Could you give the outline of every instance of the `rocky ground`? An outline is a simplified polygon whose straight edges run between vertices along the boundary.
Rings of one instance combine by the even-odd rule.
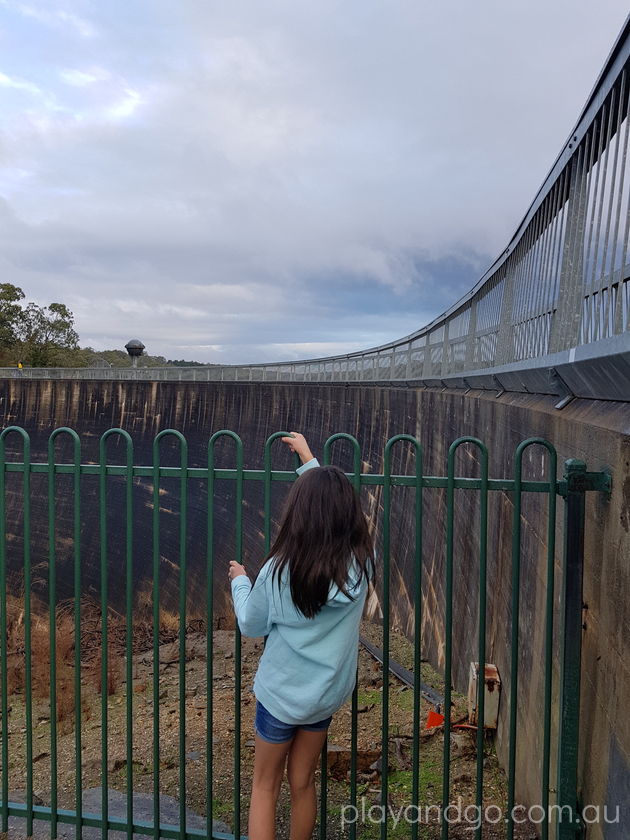
[[[186,804],[196,815],[207,816],[207,755],[212,754],[212,815],[234,827],[234,802],[236,708],[240,708],[241,746],[240,780],[238,787],[242,834],[246,833],[253,757],[255,700],[251,688],[263,641],[242,639],[242,684],[240,697],[235,698],[234,633],[230,630],[216,630],[213,639],[213,731],[207,729],[207,650],[204,632],[187,634],[184,700],[186,728],[184,747]],[[133,711],[133,790],[144,795],[153,794],[155,758],[153,749],[154,699],[159,713],[159,786],[161,793],[180,799],[180,733],[179,642],[173,641],[160,646],[158,699],[153,696],[153,652],[139,652],[134,658],[131,691]],[[107,702],[107,773],[103,772],[101,696],[86,679],[83,693],[81,773],[84,790],[105,786],[123,793],[127,788],[126,733],[127,686],[119,682]],[[380,774],[382,707],[382,669],[362,647],[359,662],[359,705],[358,728],[359,769],[357,837],[363,840],[379,837]],[[412,812],[404,810],[411,804],[411,759],[413,723],[413,693],[394,678],[390,679],[389,774],[388,820],[390,837],[409,837]],[[327,815],[327,837],[348,837],[349,799],[350,704],[335,715],[329,733]],[[469,820],[464,819],[465,809],[474,804],[476,769],[476,733],[463,729],[451,733],[451,799],[455,820],[459,804],[463,818],[451,826],[451,838],[474,837],[474,813],[468,810]],[[420,801],[422,808],[418,836],[427,840],[441,836],[433,809],[427,816],[426,807],[441,803],[443,730],[424,730],[420,741]],[[44,700],[34,704],[33,786],[36,804],[51,804],[50,705]],[[23,802],[26,783],[26,752],[24,707],[19,693],[11,696],[9,719],[9,785],[13,798]],[[63,722],[58,743],[58,803],[60,808],[75,808],[76,748],[71,716]],[[484,760],[484,806],[493,805],[505,813],[506,784],[489,739]],[[405,639],[391,633],[391,656],[411,671],[413,666],[413,650]],[[278,838],[288,838],[289,791],[282,788],[278,812]],[[489,840],[506,836],[503,819],[498,825],[484,825],[483,837]],[[422,679],[442,692],[441,678],[423,663]],[[382,629],[365,623],[361,633],[380,647]],[[451,720],[464,720],[465,699],[457,694]],[[520,840],[537,837],[533,825],[519,826],[514,836]],[[422,700],[422,726],[431,706]]]

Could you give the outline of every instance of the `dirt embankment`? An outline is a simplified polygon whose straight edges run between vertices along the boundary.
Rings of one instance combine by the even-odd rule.
[[[151,795],[157,759],[160,792],[179,798],[181,757],[185,768],[185,796],[187,806],[202,817],[207,813],[208,754],[212,756],[212,815],[234,827],[235,732],[240,711],[241,763],[238,791],[241,814],[241,833],[246,833],[253,758],[255,701],[252,685],[263,641],[243,638],[241,652],[241,696],[235,697],[234,632],[218,629],[213,636],[212,681],[212,727],[208,729],[208,664],[206,635],[202,632],[187,633],[185,663],[181,663],[178,639],[160,645],[158,698],[153,697],[153,650],[144,650],[134,655],[131,686],[124,682],[124,661],[112,653],[112,693],[103,704],[99,685],[86,677],[93,664],[87,663],[83,689],[81,724],[81,774],[83,789],[105,786],[124,792],[131,772],[133,790]],[[361,647],[359,659],[358,774],[357,837],[369,840],[380,833],[379,813],[382,748],[383,675],[381,666]],[[391,677],[388,734],[389,792],[387,816],[392,836],[408,837],[412,782],[413,691]],[[345,838],[353,812],[348,808],[350,793],[349,781],[351,712],[349,703],[335,715],[328,736],[328,837]],[[420,838],[438,838],[437,810],[442,800],[443,731],[421,729],[419,770]],[[469,730],[454,731],[451,738],[451,800],[462,817],[451,826],[452,838],[469,837],[473,823],[462,815],[475,803],[476,743]],[[50,702],[39,697],[34,704],[33,783],[36,804],[50,805],[51,794]],[[26,788],[26,737],[24,706],[19,688],[11,698],[8,731],[10,752],[9,787],[13,792]],[[59,724],[57,755],[59,807],[73,809],[75,804],[76,744],[72,714]],[[484,760],[484,807],[506,810],[506,784],[489,739]],[[413,670],[413,650],[404,638],[391,633],[391,656],[408,669]],[[283,785],[278,810],[278,838],[288,838],[290,801],[287,788]],[[423,662],[421,679],[443,693],[442,679]],[[361,633],[377,646],[382,642],[381,628],[365,623]],[[484,839],[505,837],[505,825],[485,825]],[[456,694],[452,720],[464,718],[465,698]],[[520,826],[514,836],[522,840],[537,836],[530,825]],[[154,707],[159,717],[159,751],[154,751]],[[130,734],[133,751],[132,768],[127,767],[127,738]],[[432,705],[422,699],[421,728]],[[107,769],[104,773],[102,739],[106,728]],[[128,702],[131,706],[131,732],[127,726]],[[180,724],[180,709],[185,711],[185,732]],[[186,677],[180,690],[181,669]]]

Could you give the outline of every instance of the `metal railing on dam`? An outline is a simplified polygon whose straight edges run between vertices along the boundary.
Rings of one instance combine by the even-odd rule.
[[[82,463],[80,438],[65,427],[50,434],[46,461],[32,463],[30,437],[20,427],[8,427],[0,434],[0,823],[5,832],[11,818],[25,818],[28,837],[37,821],[48,821],[53,839],[63,825],[75,826],[77,840],[88,827],[159,838],[241,837],[242,810],[247,806],[243,757],[254,729],[250,703],[251,658],[246,664],[237,626],[229,653],[234,674],[226,675],[224,652],[213,649],[215,570],[224,582],[227,562],[215,524],[219,515],[227,516],[235,539],[226,554],[243,561],[243,511],[256,487],[263,488],[259,559],[270,547],[272,498],[297,476],[293,471],[272,469],[272,446],[285,432],[276,432],[266,441],[262,469],[245,469],[242,440],[232,431],[217,431],[208,442],[206,467],[189,467],[187,441],[179,431],[165,430],[154,439],[152,464],[135,465],[132,438],[122,429],[110,429],[100,438],[98,462]],[[382,802],[389,803],[388,789],[396,795],[396,811],[413,839],[430,824],[444,840],[466,827],[481,837],[483,818],[493,825],[502,808],[509,839],[529,811],[517,801],[517,751],[532,753],[540,798],[531,817],[546,839],[557,819],[559,840],[571,839],[585,822],[574,808],[577,800],[584,503],[586,491],[610,491],[609,477],[587,471],[583,461],[566,461],[564,478],[558,481],[556,449],[541,437],[525,440],[515,449],[511,477],[489,478],[489,448],[473,436],[457,439],[449,448],[446,476],[425,475],[421,445],[410,435],[396,435],[385,444],[383,474],[362,474],[360,444],[348,434],[334,434],[324,444],[324,463],[350,449],[353,468],[348,474],[358,491],[378,493],[374,516],[382,537],[376,587],[382,613],[382,662],[390,662],[390,585],[400,585],[402,569],[395,564],[402,551],[394,526],[403,496],[413,510],[407,571],[414,611],[413,699],[401,724],[387,668],[382,669],[382,691],[374,689],[383,752],[380,780]],[[504,661],[503,704],[495,710],[509,743],[505,801],[488,800],[484,768],[492,752],[484,726],[473,727],[476,783],[464,815],[452,801],[457,789],[451,739],[461,721],[446,713],[437,784],[420,783],[427,742],[420,737],[430,707],[421,696],[422,623],[427,612],[436,613],[429,626],[441,641],[445,710],[457,699],[450,688],[457,663],[486,663],[496,621],[506,625],[492,651]],[[351,837],[373,836],[359,801],[357,749],[359,705],[356,687],[340,733],[352,758],[341,805]],[[527,496],[539,506],[545,543],[536,555],[541,594],[533,611],[520,575],[525,573],[522,525]],[[511,529],[510,588],[504,601],[492,603],[490,532]],[[133,647],[141,583],[137,578],[139,543],[150,543],[148,650],[140,657]],[[200,612],[204,638],[204,704],[196,704],[188,662],[187,629]],[[124,668],[118,689],[110,685],[113,586],[117,580],[125,595],[125,608],[119,612]],[[165,658],[161,635],[163,580],[170,569],[179,579],[175,634]],[[233,825],[232,833],[190,825],[187,807],[194,791],[196,808],[218,802]],[[206,530],[189,545],[189,516],[195,486],[204,489]],[[331,795],[327,790],[328,752],[323,749],[321,778],[320,837],[326,839]],[[566,521],[562,573],[556,579],[555,548],[558,499],[564,499]],[[539,699],[532,695],[527,662],[535,640],[542,681]],[[143,820],[135,816],[134,803],[142,783],[153,792],[153,811]],[[389,769],[389,745],[398,738],[408,743],[406,768]],[[100,794],[85,808],[87,758],[96,763]],[[444,534],[439,582],[434,559],[429,573],[424,555],[438,532]],[[438,497],[444,530],[423,528],[426,508]],[[190,723],[198,713],[205,724],[192,769]],[[177,809],[168,821],[161,812],[161,794],[176,787]],[[87,529],[98,533],[100,544],[93,557],[84,557],[82,536]],[[514,509],[496,518],[489,497],[506,494]],[[477,720],[486,722],[486,682],[478,678]],[[101,606],[90,635],[86,623],[86,593]],[[403,450],[412,456],[408,474],[394,474],[395,455]],[[109,787],[122,791],[123,813],[111,814]],[[61,570],[70,575],[72,597],[60,604]],[[383,840],[392,833],[387,807],[377,820]],[[229,776],[227,806],[216,794],[220,774]],[[111,740],[122,733],[123,745],[112,769]],[[99,567],[100,582],[86,587],[89,563]],[[123,562],[112,563],[111,546],[116,539],[123,547]],[[44,777],[50,786],[44,803],[34,799]],[[195,555],[206,580],[190,581]],[[175,534],[174,550],[165,549],[164,534],[170,528]],[[464,529],[468,550],[456,549],[455,536]],[[89,689],[90,672],[101,673],[98,690]],[[172,694],[164,676],[167,665],[173,666]],[[89,664],[86,637],[93,639],[94,664]],[[535,721],[535,730],[524,731],[522,714]],[[534,641],[525,622],[534,620],[539,630]],[[11,798],[15,786],[22,787],[24,802]],[[33,548],[38,534],[46,548],[38,555]],[[229,680],[228,706],[218,704]],[[230,484],[229,505],[218,487]],[[142,511],[147,512],[148,534],[141,530]],[[75,763],[72,775],[64,773],[63,761]],[[218,759],[227,750],[229,762],[217,769]],[[35,516],[37,493],[44,516]],[[11,591],[9,571],[20,586]],[[17,506],[17,520],[7,514]]]
[[[262,364],[152,369],[27,369],[20,375],[37,378],[120,379],[148,380],[386,384],[558,394],[564,402],[573,396],[628,401],[630,393],[630,265],[627,258],[630,233],[630,176],[627,163],[630,128],[630,19],[625,25],[574,128],[508,246],[470,292],[427,326],[397,341],[360,352],[315,359]],[[4,369],[0,376],[16,376],[15,369]]]

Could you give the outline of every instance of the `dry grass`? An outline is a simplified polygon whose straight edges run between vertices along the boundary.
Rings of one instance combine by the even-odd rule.
[[[107,647],[107,695],[110,696],[115,694],[122,685],[124,680],[124,661],[115,643],[109,640]],[[97,694],[101,694],[103,686],[103,662],[101,652],[101,646],[92,658],[86,668],[86,676],[88,680],[93,686]]]
[[[74,606],[72,602],[60,605],[56,612],[54,629],[55,683],[56,718],[63,732],[73,731],[75,723],[75,661],[76,639],[74,615]],[[33,699],[40,702],[50,701],[51,695],[51,632],[50,615],[39,602],[35,602],[31,613],[30,642],[31,649],[30,672]],[[10,698],[24,693],[27,684],[26,627],[23,598],[7,596],[7,693]],[[81,675],[83,683],[91,687],[97,694],[101,694],[103,679],[101,634],[102,630],[100,608],[93,600],[85,600],[81,606]],[[107,694],[113,696],[122,684],[124,679],[124,654],[120,642],[122,617],[114,616],[107,625],[118,631],[107,645]],[[85,720],[91,715],[85,696],[82,702],[82,714]]]

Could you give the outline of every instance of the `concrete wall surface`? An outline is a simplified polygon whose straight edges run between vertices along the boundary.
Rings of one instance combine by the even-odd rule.
[[[541,437],[551,442],[558,452],[558,477],[562,476],[565,458],[582,458],[590,471],[608,471],[612,476],[612,495],[588,493],[586,507],[583,656],[581,709],[580,784],[583,804],[607,805],[610,818],[620,806],[620,823],[592,823],[588,837],[612,839],[627,835],[630,818],[630,668],[627,657],[630,641],[630,404],[576,400],[561,411],[554,410],[557,397],[505,393],[499,399],[486,392],[291,384],[46,381],[5,380],[0,383],[0,416],[3,427],[13,424],[25,427],[32,439],[32,461],[44,460],[48,436],[55,427],[70,426],[82,437],[82,463],[97,462],[99,437],[109,428],[122,427],[132,434],[135,464],[151,464],[153,437],[164,428],[176,428],[188,439],[190,465],[206,466],[209,435],[220,429],[232,429],[243,438],[245,468],[262,468],[264,442],[275,430],[302,430],[320,458],[325,440],[337,431],[351,433],[361,444],[363,473],[382,473],[384,442],[400,432],[416,436],[422,443],[425,475],[445,476],[449,444],[463,435],[479,438],[488,446],[490,478],[513,478],[515,448],[526,438]],[[522,551],[518,710],[519,732],[517,799],[529,805],[540,803],[548,503],[544,494],[525,494],[521,513]],[[498,665],[503,687],[496,746],[501,760],[506,760],[509,707],[513,494],[494,490],[489,498],[487,661]],[[469,662],[476,659],[479,537],[479,493],[456,490],[454,541],[455,587],[453,673],[456,690],[467,690]],[[424,654],[439,668],[444,656],[445,490],[424,490],[422,631]],[[392,625],[411,636],[414,627],[413,490],[394,487],[392,522]],[[244,512],[244,558],[253,571],[262,563],[262,494],[254,482],[247,482]],[[204,580],[205,498],[202,487],[190,495],[188,555],[192,582]],[[137,505],[138,537],[134,538],[139,594],[149,597],[150,547],[143,531],[150,526],[148,498]],[[555,664],[554,703],[557,699],[562,565],[563,502],[559,498],[555,553]],[[82,547],[88,587],[98,594],[98,575],[86,567],[98,568],[97,526],[84,528]],[[222,489],[219,528],[225,563],[233,550],[232,490]],[[524,479],[546,479],[550,460],[542,446],[529,447],[524,460]],[[457,451],[456,473],[463,476],[480,476],[479,449],[468,444]],[[34,544],[46,560],[47,532],[43,502],[34,498]],[[381,534],[382,490],[364,487],[363,502]],[[413,473],[413,448],[397,444],[393,456],[393,473]],[[8,516],[17,534],[20,520],[19,484],[6,482],[11,494]],[[165,540],[169,541],[168,510],[177,519],[176,489],[164,482]],[[97,516],[97,487],[86,480],[85,517]],[[336,443],[332,460],[351,471],[350,450]],[[227,442],[218,449],[217,466],[234,466],[233,450]],[[275,444],[274,469],[291,469],[292,459]],[[177,448],[167,445],[160,451],[165,463],[179,464]],[[124,463],[123,449],[114,441],[107,450],[111,461]],[[176,577],[164,573],[165,597],[176,594]],[[67,442],[59,442],[56,461],[72,460]],[[59,504],[60,532],[72,509],[69,502]],[[274,520],[287,487],[274,487]],[[108,494],[116,518],[121,496],[115,486]],[[225,588],[218,591],[215,609],[228,610]],[[11,436],[8,458],[20,460],[16,436]],[[123,555],[112,546],[110,562],[115,570]],[[217,589],[224,586],[224,570],[217,571]],[[46,489],[33,478],[34,497]],[[177,527],[172,529],[172,550],[176,555]]]

